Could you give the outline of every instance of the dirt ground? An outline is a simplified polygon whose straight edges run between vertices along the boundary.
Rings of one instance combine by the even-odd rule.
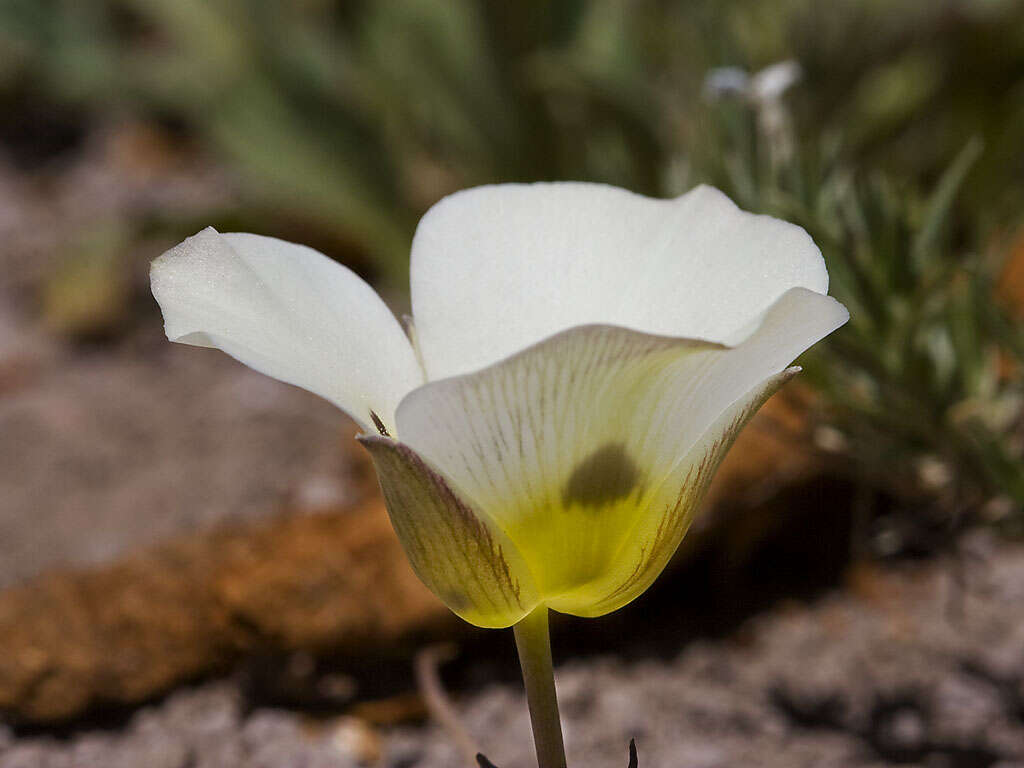
[[[318,398],[250,371],[217,352],[170,345],[163,337],[159,312],[148,291],[148,262],[171,244],[156,238],[129,252],[119,269],[129,276],[121,301],[125,316],[103,338],[81,340],[65,328],[54,330],[44,302],[48,286],[61,279],[64,262],[89,259],[81,244],[94,234],[152,214],[186,216],[231,201],[231,184],[200,163],[166,166],[165,153],[155,157],[137,128],[125,126],[100,130],[71,162],[28,175],[0,165],[0,389],[0,587],[19,582],[53,566],[97,563],[132,548],[204,525],[273,514],[288,504],[311,508],[338,506],[343,494],[353,428],[342,413]],[[72,293],[93,283],[70,275]]]
[[[641,765],[686,768],[875,768],[904,765],[926,768],[1011,768],[1024,766],[1024,626],[1019,617],[1024,600],[1024,548],[977,535],[966,539],[957,558],[887,569],[855,571],[846,587],[805,604],[785,604],[754,618],[723,639],[691,642],[669,657],[629,658],[590,656],[560,664],[557,674],[570,766],[625,765],[627,740],[636,737]],[[1,768],[349,768],[361,765],[438,768],[467,764],[450,734],[428,723],[382,727],[354,715],[301,712],[269,706],[253,697],[242,675],[177,691],[163,701],[140,709],[112,727],[75,729],[58,735],[0,733]],[[457,711],[474,742],[501,768],[529,768],[533,756],[525,704],[518,684],[494,682],[453,691]],[[455,676],[475,660],[467,657],[450,663],[445,676]]]

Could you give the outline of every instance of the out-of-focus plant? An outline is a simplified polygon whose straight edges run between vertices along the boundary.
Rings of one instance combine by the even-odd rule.
[[[43,99],[84,109],[142,113],[183,127],[236,167],[248,196],[244,202],[266,229],[282,216],[331,238],[347,240],[377,260],[387,278],[403,275],[413,223],[428,206],[453,189],[485,182],[566,178],[603,181],[650,194],[680,193],[692,148],[706,133],[698,106],[703,75],[709,67],[732,63],[755,68],[787,57],[799,61],[806,82],[795,109],[799,123],[816,132],[842,126],[850,154],[901,166],[908,176],[934,174],[972,133],[983,133],[988,150],[966,193],[975,211],[991,217],[1024,199],[1019,183],[996,204],[988,193],[1024,170],[1018,149],[1024,142],[1024,1],[842,0],[824,5],[810,0],[702,0],[678,5],[646,0],[493,3],[482,0],[116,0],[0,0],[0,100],[16,110],[18,98]]]
[[[615,24],[628,19],[622,3],[495,4],[464,0],[440,3],[405,0],[342,3],[329,0],[173,0],[103,0],[85,5],[71,0],[5,0],[0,7],[0,36],[13,55],[0,67],[0,89],[9,99],[42,98],[82,108],[140,112],[187,129],[230,162],[245,182],[249,205],[260,204],[263,211],[307,222],[320,231],[349,240],[376,260],[386,278],[405,274],[411,232],[420,214],[441,196],[462,187],[482,182],[568,178],[602,180],[657,194],[661,157],[649,97],[654,89],[642,86],[641,57]]]
[[[830,271],[833,292],[851,308],[851,323],[812,357],[808,376],[824,395],[830,427],[821,430],[822,444],[853,459],[853,475],[894,491],[898,498],[932,502],[918,508],[915,532],[885,526],[874,543],[883,551],[911,548],[923,542],[905,540],[931,526],[943,541],[942,530],[987,517],[1020,532],[1024,485],[1024,330],[997,298],[996,284],[1004,263],[986,227],[953,205],[966,180],[984,154],[981,140],[969,140],[937,180],[928,187],[894,181],[883,173],[853,171],[838,136],[800,144],[800,151],[779,156],[777,139],[766,131],[756,102],[725,93],[708,112],[717,127],[698,162],[699,171],[729,191],[746,208],[782,216],[802,224],[821,247]],[[922,519],[921,509],[939,512],[933,519]]]
[[[64,336],[81,339],[100,338],[114,333],[126,320],[130,298],[129,273],[125,263],[124,231],[116,225],[107,223],[99,225],[68,247],[64,258],[49,275],[43,286],[40,299],[42,320],[50,331]]]
[[[742,206],[802,222],[825,251],[837,294],[852,308],[855,322],[827,346],[813,370],[855,465],[881,485],[912,495],[928,490],[946,508],[1018,509],[1024,501],[1019,432],[1020,331],[991,298],[998,262],[991,235],[1015,225],[1024,196],[1024,0],[835,0],[700,0],[676,4],[642,0],[495,3],[481,0],[0,0],[0,131],[26,99],[74,107],[76,118],[111,110],[169,123],[220,156],[242,179],[246,214],[229,224],[318,243],[349,242],[371,257],[394,286],[402,283],[414,221],[430,204],[454,189],[492,181],[563,179],[603,181],[653,195],[672,196],[705,179],[727,190]],[[725,64],[755,70],[788,58],[798,63],[802,84],[785,96],[792,157],[770,156],[758,121],[776,120],[749,99],[703,105],[704,73]],[[191,221],[166,224],[175,236],[195,227]],[[886,167],[885,176],[860,169]]]

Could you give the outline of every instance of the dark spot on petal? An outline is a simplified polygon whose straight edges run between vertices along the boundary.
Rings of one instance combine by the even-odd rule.
[[[577,504],[587,507],[599,508],[627,497],[640,483],[640,471],[622,444],[608,444],[599,448],[582,461],[573,471],[565,487],[563,494],[563,503],[567,506]]]

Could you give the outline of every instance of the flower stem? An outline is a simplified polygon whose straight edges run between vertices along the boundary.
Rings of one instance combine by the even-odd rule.
[[[566,761],[554,682],[548,620],[548,608],[542,604],[513,627],[526,691],[539,768],[566,768]]]

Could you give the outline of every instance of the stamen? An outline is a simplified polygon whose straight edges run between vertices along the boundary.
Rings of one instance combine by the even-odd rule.
[[[389,432],[377,414],[372,410],[370,410],[370,417],[381,436],[390,437]]]

